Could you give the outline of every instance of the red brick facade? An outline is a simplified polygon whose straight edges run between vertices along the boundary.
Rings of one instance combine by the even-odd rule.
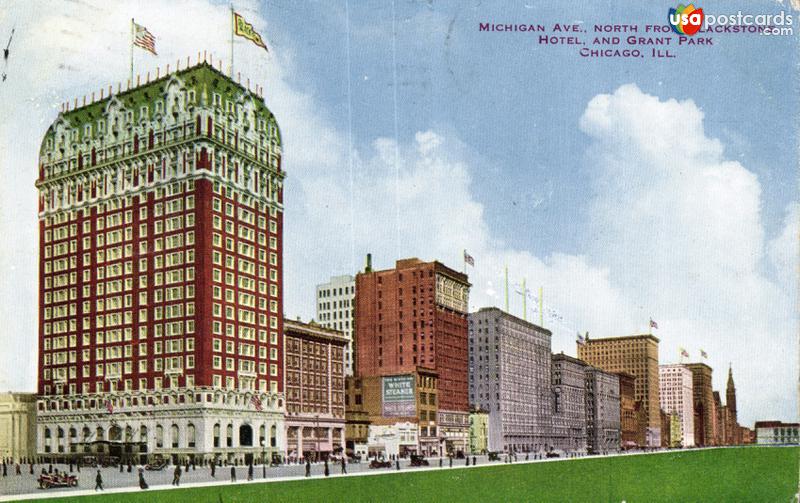
[[[439,410],[468,411],[468,326],[466,302],[469,285],[466,275],[450,269],[438,262],[422,262],[416,259],[398,260],[395,269],[358,274],[356,281],[355,334],[356,376],[391,375],[414,372],[418,366],[430,367],[438,373]],[[452,295],[444,292],[442,284],[454,287],[460,297],[457,303],[450,302]]]

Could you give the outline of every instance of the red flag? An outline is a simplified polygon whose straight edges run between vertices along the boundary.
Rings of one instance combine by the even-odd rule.
[[[110,414],[113,413],[113,405],[111,401],[106,399],[105,404],[107,410]]]
[[[253,394],[250,401],[251,403],[257,411],[262,411],[263,409],[262,403],[258,396],[254,395]]]

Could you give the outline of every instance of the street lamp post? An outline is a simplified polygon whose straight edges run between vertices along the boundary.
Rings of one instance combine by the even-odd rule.
[[[315,462],[319,462],[319,434],[319,414],[315,414],[315,427],[314,431],[315,447]]]
[[[262,473],[264,480],[266,477],[266,470],[265,451],[266,441],[265,439],[261,439],[262,455]]]

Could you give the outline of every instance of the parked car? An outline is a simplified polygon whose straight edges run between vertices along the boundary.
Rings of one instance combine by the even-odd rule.
[[[361,456],[359,455],[351,455],[353,456],[349,456],[348,462],[352,464],[360,464],[361,460]]]
[[[39,487],[43,489],[48,489],[52,487],[77,487],[78,483],[78,479],[77,476],[55,473],[53,474],[41,474],[38,479]]]
[[[429,466],[429,463],[423,456],[419,455],[412,454],[410,457],[410,466],[414,467],[425,466]]]
[[[560,457],[560,454],[558,452],[552,451],[551,452],[547,452],[546,455],[547,458],[556,458]]]
[[[98,462],[96,457],[94,456],[84,456],[82,460],[82,465],[85,466],[92,467],[96,467],[98,466]]]
[[[166,459],[156,459],[150,463],[146,464],[144,468],[149,471],[161,471],[166,467],[168,463]]]
[[[499,461],[500,459],[500,453],[498,452],[489,452],[488,455],[488,460],[491,461]]]
[[[369,463],[369,468],[390,468],[393,466],[392,465],[391,461],[385,460],[380,460],[374,459]]]

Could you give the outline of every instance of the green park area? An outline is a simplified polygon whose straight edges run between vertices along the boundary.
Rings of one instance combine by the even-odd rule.
[[[43,501],[66,502],[164,502],[175,503],[326,502],[510,502],[712,502],[791,502],[798,490],[799,448],[742,447],[721,449],[677,451],[663,454],[574,459],[565,461],[509,464],[499,463],[467,469],[439,469],[393,472],[386,471],[386,475],[341,477],[260,484],[224,485],[209,487],[52,499]]]

